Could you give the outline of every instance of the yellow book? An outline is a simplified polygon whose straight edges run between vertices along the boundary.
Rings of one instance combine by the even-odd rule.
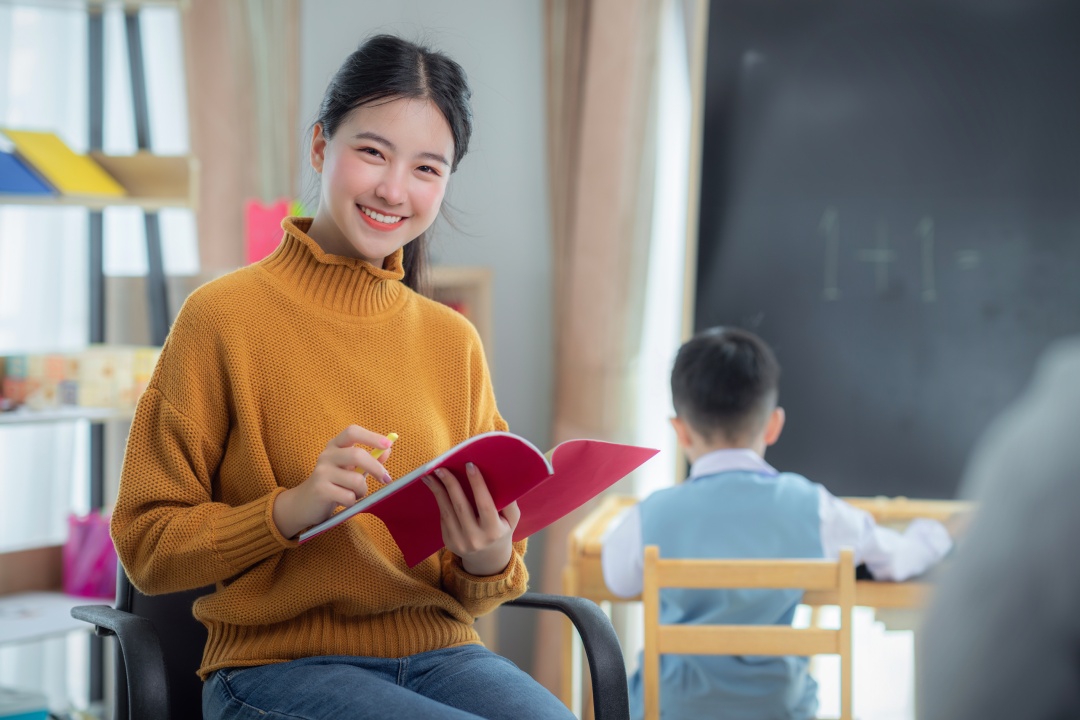
[[[49,132],[18,130],[3,128],[2,132],[14,145],[19,156],[33,167],[64,195],[122,196],[126,194],[124,188],[106,172],[91,157],[77,154],[56,135]]]

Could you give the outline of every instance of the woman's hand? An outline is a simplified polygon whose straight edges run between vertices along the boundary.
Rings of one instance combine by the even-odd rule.
[[[389,483],[392,479],[383,466],[390,453],[391,441],[386,437],[352,424],[329,442],[318,458],[314,470],[303,483],[278,494],[273,509],[273,519],[282,535],[290,539],[304,529],[330,517],[338,506],[350,506],[365,496],[368,491],[365,473]],[[357,444],[386,449],[377,460]]]
[[[467,463],[466,472],[476,505],[475,510],[454,474],[443,468],[434,471],[436,477],[424,476],[424,482],[434,494],[440,508],[442,535],[446,547],[461,558],[464,569],[474,576],[489,576],[501,573],[509,563],[513,552],[512,537],[521,515],[515,501],[499,512],[496,508],[482,475],[473,463]]]

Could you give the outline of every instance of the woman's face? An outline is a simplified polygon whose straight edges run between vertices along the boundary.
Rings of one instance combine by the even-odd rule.
[[[454,148],[452,135],[448,124],[438,108],[429,100],[396,99],[355,108],[338,127],[331,139],[326,138],[320,125],[316,125],[311,146],[311,164],[321,176],[320,204],[309,233],[326,253],[364,259],[380,269],[386,257],[424,232],[435,221],[446,189]]]

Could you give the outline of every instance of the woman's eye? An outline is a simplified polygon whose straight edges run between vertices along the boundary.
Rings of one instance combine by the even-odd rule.
[[[418,168],[421,172],[438,176],[439,172],[434,168],[430,166],[425,165]]]
[[[374,148],[369,147],[359,148],[359,151],[364,154],[368,154],[374,157],[382,157],[381,152]]]

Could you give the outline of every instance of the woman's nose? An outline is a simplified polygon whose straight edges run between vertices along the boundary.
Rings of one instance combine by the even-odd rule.
[[[394,171],[390,169],[381,179],[375,190],[376,195],[391,205],[397,205],[403,203],[405,196],[405,181]]]

